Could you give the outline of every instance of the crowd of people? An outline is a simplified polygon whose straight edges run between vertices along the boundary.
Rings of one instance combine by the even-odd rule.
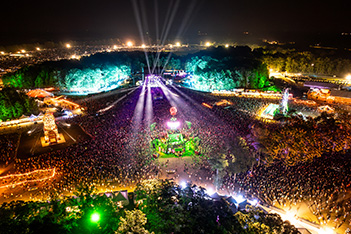
[[[17,172],[22,173],[44,168],[56,168],[56,175],[52,182],[43,187],[43,190],[32,192],[46,199],[54,190],[59,195],[71,195],[80,185],[93,185],[102,191],[118,188],[127,188],[132,185],[143,179],[149,178],[150,172],[156,169],[153,164],[146,161],[143,164],[136,155],[137,148],[132,148],[128,146],[133,134],[131,127],[135,103],[129,100],[129,99],[121,103],[108,113],[98,113],[97,111],[106,107],[107,103],[111,101],[111,96],[103,99],[89,101],[88,105],[88,113],[83,116],[79,116],[65,122],[73,124],[80,124],[91,137],[91,139],[79,142],[66,148],[43,154],[38,157],[31,157],[27,159],[18,159],[15,167]],[[142,147],[147,148],[144,144],[146,141],[139,137],[138,144]],[[131,95],[137,95],[138,91]]]
[[[205,107],[200,103],[210,103],[219,99],[208,95],[199,94],[189,90],[175,88],[181,98],[174,95],[164,94],[164,100],[152,100],[154,108],[152,121],[146,121],[143,112],[148,110],[137,110],[138,100],[148,102],[147,98],[148,93],[141,94],[141,87],[106,112],[97,112],[121,97],[117,95],[98,99],[87,100],[82,106],[86,106],[87,114],[68,120],[73,124],[79,124],[91,136],[90,140],[81,141],[66,148],[26,159],[17,160],[15,166],[16,172],[27,172],[37,169],[56,168],[57,175],[40,190],[36,191],[36,196],[40,195],[44,198],[48,197],[54,191],[61,196],[71,194],[82,184],[90,186],[94,185],[102,191],[112,189],[116,187],[127,188],[143,179],[157,177],[161,168],[153,159],[150,150],[150,123],[156,122],[160,126],[170,118],[169,109],[172,104],[177,104],[178,111],[177,118],[183,121],[191,122],[191,133],[200,139],[200,146],[202,153],[213,154],[218,150],[228,149],[228,145],[237,140],[240,135],[245,138],[252,133],[252,126],[260,121],[256,114],[259,109],[270,103],[278,103],[278,100],[257,99],[234,97],[230,99],[234,103],[230,108],[222,107],[216,107],[212,109]],[[308,163],[302,163],[293,167],[287,167],[280,164],[266,165],[257,165],[236,176],[223,176],[223,188],[243,192],[250,196],[254,196],[271,205],[291,206],[305,203],[321,223],[328,223],[333,225],[337,228],[343,225],[351,225],[350,220],[351,201],[350,194],[351,175],[348,169],[351,165],[351,160],[345,155],[327,155]],[[213,179],[215,172],[211,169],[210,164],[203,160],[196,167],[208,172],[206,179]],[[307,111],[315,111],[315,107],[306,107],[296,104],[294,108]],[[141,99],[144,94],[146,100]]]
[[[226,178],[224,186],[232,189],[240,193],[245,193],[249,196],[258,197],[265,203],[271,205],[278,205],[281,207],[287,207],[290,209],[294,206],[298,209],[304,204],[309,207],[310,211],[315,215],[320,224],[329,224],[336,228],[343,226],[341,225],[351,226],[351,217],[350,213],[351,209],[350,190],[351,180],[349,168],[351,165],[351,159],[345,155],[335,155],[332,157],[323,157],[315,159],[312,163],[302,163],[293,167],[286,167],[281,164],[275,164],[269,167],[263,166],[256,166],[251,173],[243,173],[236,177],[230,177]]]
[[[16,152],[16,149],[18,144],[19,134],[15,133],[11,134],[4,134],[0,135],[0,168],[2,167],[6,167],[14,160]]]
[[[310,213],[313,214],[320,224],[327,224],[337,229],[343,226],[346,231],[351,225],[351,198],[350,194],[351,184],[351,174],[349,169],[351,165],[351,159],[348,155],[349,152],[337,154],[330,154],[327,153],[311,162],[300,163],[295,166],[286,166],[280,162],[274,163],[270,166],[261,164],[253,167],[244,172],[237,175],[224,175],[222,189],[226,191],[234,191],[238,193],[244,194],[248,197],[254,197],[269,205],[275,205],[289,209],[296,206],[298,211],[304,205],[309,208]],[[214,112],[224,121],[230,124],[233,135],[237,134],[243,136],[249,139],[254,125],[262,125],[262,121],[257,118],[257,114],[259,110],[270,103],[278,104],[279,100],[231,97],[233,104],[230,108],[217,107]],[[291,109],[295,109],[297,112],[321,114],[317,112],[317,106],[307,106],[292,102]],[[212,101],[195,94],[194,98],[201,102],[206,101]],[[228,134],[224,132],[219,132],[227,137]],[[217,129],[210,127],[212,131]]]

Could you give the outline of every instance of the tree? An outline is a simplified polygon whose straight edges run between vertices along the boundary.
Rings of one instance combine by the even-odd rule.
[[[225,169],[229,166],[227,158],[225,154],[218,154],[216,155],[212,155],[210,159],[208,160],[210,165],[211,165],[212,170],[213,170],[216,172],[215,185],[217,188],[217,189],[221,186],[222,182],[222,177],[223,179]]]
[[[128,211],[127,209],[125,217],[120,217],[120,221],[118,229],[116,233],[122,233],[120,234],[128,233],[145,234],[149,234],[150,232],[144,227],[147,222],[147,219],[145,214],[140,210],[135,209],[131,211]]]
[[[15,119],[20,117],[23,115],[28,115],[37,111],[38,107],[35,101],[24,93],[20,91],[17,91],[16,88],[10,87],[4,87],[0,92],[0,119],[4,121],[10,119]]]
[[[283,222],[280,216],[276,214],[266,214],[261,210],[255,207],[247,206],[246,211],[238,212],[235,215],[241,225],[246,229],[247,233],[257,233],[262,234],[269,233],[294,234],[298,234],[299,232],[294,226],[287,222]]]

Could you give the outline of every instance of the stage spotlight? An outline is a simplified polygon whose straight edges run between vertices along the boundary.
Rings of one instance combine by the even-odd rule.
[[[245,200],[243,196],[239,194],[240,195],[235,196],[234,199],[236,200],[237,204],[239,204],[245,201],[246,199]]]
[[[207,188],[209,189],[206,189],[208,195],[210,196],[214,194],[216,192],[211,188]]]

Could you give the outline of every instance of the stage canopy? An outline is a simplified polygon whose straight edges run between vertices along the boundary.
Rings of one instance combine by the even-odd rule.
[[[321,112],[327,112],[329,114],[334,113],[334,109],[327,105],[323,106],[318,107],[318,111]]]
[[[34,89],[36,90],[32,90],[27,93],[28,96],[35,98],[42,98],[55,96],[53,94],[42,89]]]

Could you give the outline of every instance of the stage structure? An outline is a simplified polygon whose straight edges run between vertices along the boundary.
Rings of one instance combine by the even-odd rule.
[[[274,104],[272,103],[265,107],[261,112],[259,116],[262,118],[269,119],[280,119],[280,118],[288,116],[289,107],[288,106],[289,94],[289,90],[287,87],[284,92],[282,96],[282,99],[279,105],[278,104]]]
[[[171,118],[162,129],[155,129],[157,123],[154,123],[150,126],[152,138],[151,147],[154,153],[154,158],[161,157],[165,157],[163,158],[172,157],[188,156],[197,155],[201,153],[199,148],[200,140],[198,137],[194,136],[191,127],[191,122],[187,121],[183,123],[176,118],[177,110],[175,107],[170,108]]]
[[[58,133],[58,129],[56,123],[55,124],[55,119],[52,113],[46,113],[43,118],[43,122],[44,126],[43,128],[44,132],[44,137],[41,137],[41,143],[43,147],[50,146],[48,145],[60,144],[65,142],[64,136],[62,134]]]
[[[289,89],[287,87],[287,90],[286,88],[282,97],[282,100],[279,107],[279,114],[281,114],[285,116],[287,115],[289,109],[288,106],[289,93]]]

